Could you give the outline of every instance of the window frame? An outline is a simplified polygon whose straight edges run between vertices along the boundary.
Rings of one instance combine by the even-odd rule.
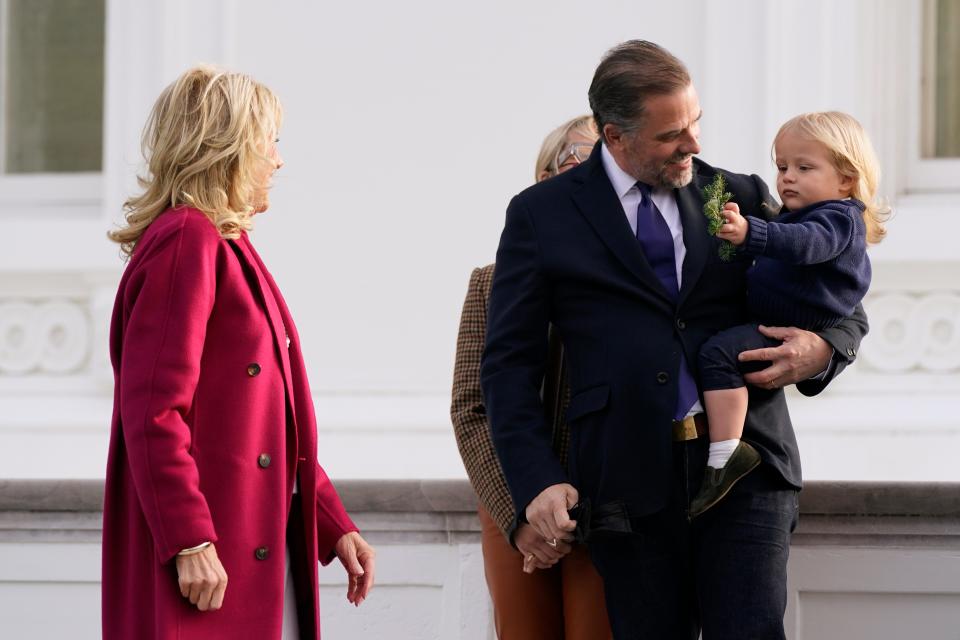
[[[925,141],[936,133],[932,129],[935,118],[935,84],[934,79],[936,60],[936,39],[927,36],[936,28],[936,3],[940,0],[925,0],[916,5],[918,29],[911,30],[915,40],[908,49],[914,58],[911,65],[915,72],[909,76],[915,82],[906,92],[911,98],[907,174],[908,191],[920,192],[960,193],[960,157],[936,158],[923,156]]]
[[[0,126],[0,217],[68,216],[92,217],[101,215],[100,209],[103,202],[105,149],[101,156],[101,170],[97,172],[41,172],[9,174],[5,173],[6,126]],[[9,25],[9,0],[0,0],[0,118],[6,119],[6,108],[7,80],[5,56]],[[101,115],[102,122],[106,125],[106,100]],[[105,45],[103,65],[107,63]],[[105,125],[101,132],[105,138],[106,130]],[[106,85],[103,92],[106,98]]]

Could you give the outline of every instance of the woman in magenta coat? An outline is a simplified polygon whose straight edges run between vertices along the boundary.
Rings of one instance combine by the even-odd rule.
[[[318,565],[339,557],[349,574],[348,600],[359,606],[374,583],[374,552],[358,533],[328,478],[318,464],[315,417],[297,332],[281,293],[247,237],[253,214],[267,210],[271,175],[282,163],[275,144],[282,113],[278,99],[264,86],[243,75],[200,66],[185,73],[159,96],[143,135],[148,174],[139,181],[144,192],[125,203],[127,226],[109,234],[130,257],[116,297],[110,340],[115,379],[114,409],[105,491],[103,543],[103,635],[104,639],[319,638]]]

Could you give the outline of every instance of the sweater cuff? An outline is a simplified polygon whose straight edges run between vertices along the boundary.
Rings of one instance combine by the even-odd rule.
[[[767,241],[767,222],[759,218],[752,216],[746,216],[749,226],[746,241],[743,246],[743,250],[752,255],[761,255],[765,252]]]

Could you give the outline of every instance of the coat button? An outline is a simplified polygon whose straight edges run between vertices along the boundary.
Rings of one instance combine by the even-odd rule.
[[[252,363],[247,365],[247,369],[246,369],[248,376],[253,377],[257,376],[261,371],[261,366],[257,363]]]
[[[662,385],[667,383],[669,379],[668,373],[662,371],[656,374],[656,378],[657,382]]]
[[[271,463],[271,456],[266,453],[261,453],[258,457],[257,461],[259,466],[265,469],[269,467]]]
[[[256,559],[262,561],[267,559],[269,555],[269,551],[268,547],[264,546],[256,549],[254,554]]]
[[[679,330],[684,330],[686,327],[686,323],[682,319],[678,319],[677,318],[676,325]]]

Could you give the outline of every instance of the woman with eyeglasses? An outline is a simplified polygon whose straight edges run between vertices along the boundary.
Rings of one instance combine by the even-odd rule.
[[[501,640],[596,640],[611,637],[605,605],[602,582],[582,544],[572,546],[564,541],[544,540],[530,525],[517,521],[515,509],[491,440],[480,382],[480,362],[485,340],[487,306],[495,264],[473,270],[464,304],[458,336],[450,418],[469,479],[478,496],[485,575],[493,604],[496,633]],[[580,115],[552,131],[544,140],[536,163],[535,176],[538,183],[577,166],[589,156],[598,137],[592,117]],[[567,394],[560,341],[552,333],[549,337],[550,353],[544,384],[544,405],[556,455],[566,464],[569,430],[561,418]]]

